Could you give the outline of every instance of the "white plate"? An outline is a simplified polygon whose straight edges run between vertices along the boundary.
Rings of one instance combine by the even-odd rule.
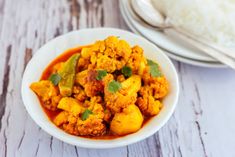
[[[156,43],[161,47],[168,50],[169,51],[182,56],[196,60],[205,61],[217,61],[199,50],[183,42],[177,38],[173,38],[160,31],[157,31],[157,29],[151,27],[143,21],[139,19],[139,17],[132,11],[130,3],[130,0],[120,0],[120,4],[122,5],[127,17],[129,18],[130,22],[134,25],[137,30],[143,34],[149,39],[155,43]]]
[[[111,148],[115,147],[124,146],[144,139],[150,136],[160,129],[168,120],[172,114],[176,106],[178,100],[179,90],[179,85],[177,73],[174,66],[168,57],[158,48],[153,44],[142,37],[129,32],[117,29],[107,28],[96,28],[94,29],[85,29],[68,33],[64,35],[58,37],[50,41],[40,48],[30,61],[27,66],[24,73],[22,81],[21,92],[23,101],[26,108],[28,112],[32,118],[40,127],[51,135],[59,139],[68,143],[82,147],[93,148]],[[119,138],[106,140],[90,139],[71,135],[63,131],[57,127],[49,120],[47,116],[43,110],[37,97],[34,93],[29,87],[31,83],[39,80],[42,73],[49,63],[57,56],[66,50],[72,47],[90,44],[95,42],[97,40],[102,40],[111,35],[118,36],[122,39],[125,39],[132,46],[137,45],[141,46],[144,50],[144,54],[146,57],[156,61],[161,65],[162,72],[166,77],[168,81],[171,90],[167,96],[163,100],[164,107],[158,115],[154,117],[138,131],[132,134],[124,136]]]
[[[198,66],[214,68],[222,68],[226,67],[225,65],[220,63],[221,62],[207,61],[209,62],[196,60],[190,58],[186,58],[186,57],[175,54],[174,53],[160,47],[168,56],[176,60],[189,64]],[[155,43],[149,39],[143,34],[136,29],[130,22],[130,21],[126,15],[121,3],[120,4],[120,10],[123,17],[126,23],[131,30],[135,33],[140,35],[144,37],[158,46],[158,45],[159,44]]]
[[[123,1],[121,0],[120,1],[120,10],[123,17],[126,23],[131,30],[135,33],[140,35],[144,37],[158,46],[170,57],[174,59],[185,63],[194,65],[198,66],[214,68],[222,68],[226,67],[225,65],[220,63],[221,62],[213,61],[203,61],[186,57],[179,54],[174,53],[167,49],[165,49],[157,44],[160,44],[158,43],[157,43],[148,38],[142,31],[137,29],[136,27],[130,22],[134,20],[133,19],[129,19],[126,12],[125,11],[123,5],[125,4],[121,2]]]

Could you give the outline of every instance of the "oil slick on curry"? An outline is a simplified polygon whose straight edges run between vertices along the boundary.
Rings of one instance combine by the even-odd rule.
[[[54,124],[68,133],[79,136],[94,138],[105,139],[129,134],[138,131],[149,118],[158,114],[164,105],[160,101],[168,94],[168,82],[161,72],[159,65],[151,60],[146,59],[143,54],[143,49],[138,46],[131,47],[127,42],[114,36],[111,36],[102,41],[96,41],[93,45],[72,49],[65,52],[53,61],[45,70],[40,81],[32,83],[30,87],[37,95],[46,113]]]

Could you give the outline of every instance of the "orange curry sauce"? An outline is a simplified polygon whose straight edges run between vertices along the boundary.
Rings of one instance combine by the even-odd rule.
[[[50,76],[52,72],[53,66],[60,62],[64,62],[71,56],[76,53],[80,53],[82,49],[82,48],[86,47],[90,47],[88,46],[80,46],[82,47],[77,47],[69,49],[64,52],[56,58],[47,66],[42,75],[40,80],[47,80]],[[108,131],[107,130],[106,134],[105,134],[101,136],[78,136],[80,137],[96,139],[113,139],[125,136],[127,135],[115,135]],[[58,114],[62,111],[59,109],[55,111],[47,110],[49,109],[45,108],[42,102],[39,97],[38,97],[40,101],[42,107],[44,111],[52,122],[53,120],[56,116]],[[142,127],[152,118],[150,117],[146,118],[146,116],[142,125]]]

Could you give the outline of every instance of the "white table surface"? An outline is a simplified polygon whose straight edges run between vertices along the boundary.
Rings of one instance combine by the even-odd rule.
[[[28,61],[39,47],[49,40],[61,34],[74,30],[90,27],[113,27],[117,28],[128,29],[121,16],[118,5],[118,1],[114,0],[37,0],[0,0],[0,121],[0,157],[8,156],[9,157],[19,156],[26,157],[31,157],[35,156],[44,157],[50,156],[55,157],[100,157],[104,156],[121,157],[136,157],[140,156],[169,157],[229,157],[235,156],[235,72],[229,69],[216,69],[204,68],[192,66],[175,61],[174,62],[179,74],[181,83],[181,92],[178,105],[174,114],[166,125],[157,133],[145,140],[125,147],[101,150],[80,148],[62,142],[54,138],[46,133],[34,123],[27,113],[23,105],[20,92],[21,80],[24,69]]]

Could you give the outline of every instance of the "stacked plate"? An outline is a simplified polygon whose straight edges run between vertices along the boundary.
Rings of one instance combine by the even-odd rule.
[[[163,32],[156,29],[150,26],[137,16],[133,10],[131,4],[131,0],[119,0],[120,10],[123,17],[126,23],[131,30],[137,34],[141,35],[155,44],[164,51],[170,57],[176,60],[186,63],[199,66],[208,67],[226,67],[223,64],[191,46],[184,43],[178,39],[171,36],[171,37],[167,35]]]

